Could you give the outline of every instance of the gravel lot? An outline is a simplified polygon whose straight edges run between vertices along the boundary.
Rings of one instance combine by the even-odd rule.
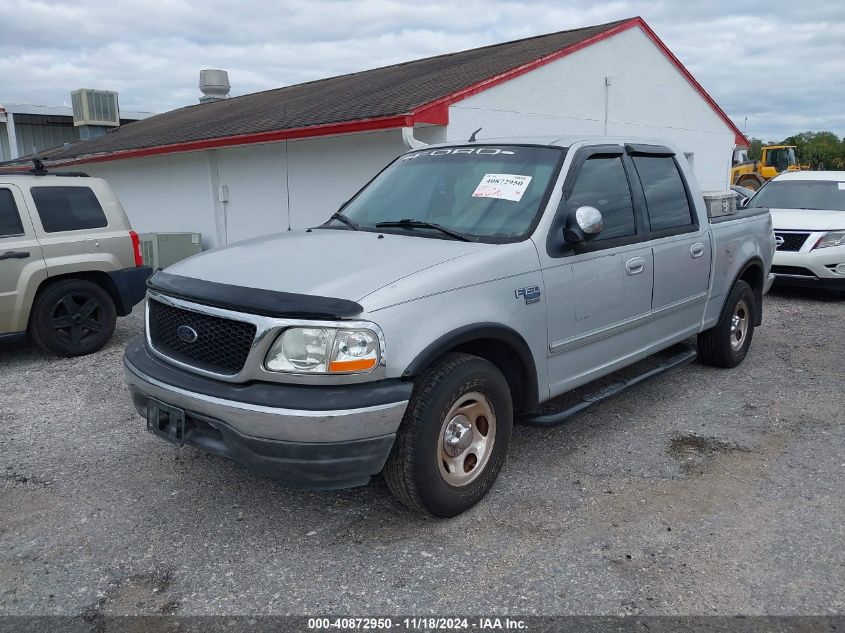
[[[620,395],[556,429],[516,428],[509,459],[494,490],[478,507],[451,521],[424,520],[395,503],[382,482],[350,491],[309,492],[286,489],[226,461],[191,449],[177,450],[150,436],[132,407],[122,380],[121,351],[141,330],[140,312],[119,321],[115,338],[101,354],[70,360],[50,358],[29,344],[0,346],[0,614],[250,614],[677,614],[828,614],[845,612],[845,335],[845,302],[809,293],[781,292],[767,298],[764,327],[757,331],[750,355],[738,370],[717,370],[693,364]]]

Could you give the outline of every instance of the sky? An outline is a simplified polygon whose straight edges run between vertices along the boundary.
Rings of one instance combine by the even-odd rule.
[[[220,68],[229,71],[232,96],[545,33],[641,15],[746,135],[774,141],[801,131],[828,130],[845,137],[845,3],[841,0],[694,1],[644,0],[538,0],[523,2],[500,0],[425,1],[373,0],[353,2],[326,0],[273,1],[87,0],[51,2],[36,0],[5,0],[0,21],[0,103],[69,104],[69,92],[80,87],[118,90],[121,109],[161,112],[197,102],[199,69]]]

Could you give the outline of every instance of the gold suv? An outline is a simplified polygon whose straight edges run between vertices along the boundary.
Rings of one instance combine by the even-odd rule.
[[[104,180],[79,174],[49,174],[38,165],[28,172],[0,172],[0,340],[28,337],[44,349],[62,356],[78,356],[95,352],[104,346],[113,333],[116,317],[128,315],[135,304],[142,300],[151,268],[143,266],[138,236],[132,229],[120,202]]]

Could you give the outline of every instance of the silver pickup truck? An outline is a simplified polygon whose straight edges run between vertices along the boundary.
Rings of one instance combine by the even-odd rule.
[[[621,138],[580,139],[532,138],[431,146],[399,156],[322,226],[245,241],[190,258],[154,275],[148,283],[146,333],[125,350],[125,374],[135,405],[151,432],[167,440],[210,451],[293,485],[327,488],[361,485],[380,472],[393,493],[410,508],[439,517],[455,516],[480,500],[492,486],[505,460],[514,420],[554,425],[562,417],[540,412],[542,403],[697,335],[699,359],[714,366],[733,367],[744,359],[761,316],[775,244],[769,211],[755,208],[712,220],[686,158],[663,143]],[[593,402],[619,389],[609,389],[588,400]]]

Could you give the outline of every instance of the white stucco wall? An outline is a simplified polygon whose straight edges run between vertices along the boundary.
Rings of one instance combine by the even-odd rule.
[[[68,168],[77,171],[81,170],[93,176],[105,178],[121,201],[135,230],[139,232],[199,232],[203,234],[203,244],[207,249],[216,243],[217,227],[206,151],[89,164]]]
[[[734,133],[655,45],[639,28],[635,27],[459,102],[450,107],[447,133],[449,141],[466,139],[473,130],[484,127],[478,138],[498,136],[548,134],[620,134],[662,138],[681,146],[683,153],[694,153],[694,168],[703,190],[726,189],[728,182],[731,156],[735,140]],[[605,93],[608,97],[607,126],[605,130]],[[610,86],[605,87],[605,77],[610,77]]]

